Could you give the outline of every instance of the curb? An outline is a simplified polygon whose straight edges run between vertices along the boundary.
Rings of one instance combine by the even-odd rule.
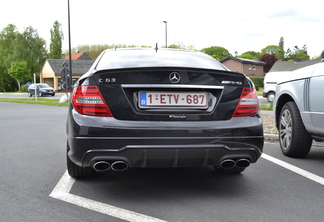
[[[264,140],[270,141],[271,142],[275,142],[279,141],[278,135],[276,134],[264,134]],[[318,142],[314,140],[313,141],[312,146],[320,147],[324,147],[324,142]]]
[[[275,141],[279,141],[278,135],[274,134],[264,134],[264,139],[266,140]]]

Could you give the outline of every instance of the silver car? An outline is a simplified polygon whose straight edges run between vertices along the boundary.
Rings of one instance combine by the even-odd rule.
[[[274,101],[274,110],[276,125],[279,131],[279,140],[281,149],[284,155],[299,158],[304,157],[309,153],[313,140],[318,141],[324,141],[324,102],[323,97],[324,75],[324,62],[319,63],[292,72],[291,78],[285,80],[277,85],[276,92],[276,97]]]

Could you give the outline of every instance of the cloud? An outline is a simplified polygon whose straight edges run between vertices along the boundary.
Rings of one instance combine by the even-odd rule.
[[[272,13],[266,16],[265,19],[273,20],[288,21],[302,22],[311,23],[323,23],[324,21],[324,19],[321,14],[318,14],[314,13],[308,14],[307,11],[301,12],[299,10],[293,9],[286,9],[288,10],[283,10]]]

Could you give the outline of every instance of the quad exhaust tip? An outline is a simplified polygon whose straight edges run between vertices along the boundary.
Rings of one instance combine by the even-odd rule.
[[[250,161],[247,159],[239,159],[236,161],[235,161],[231,159],[226,159],[224,160],[220,163],[220,167],[224,169],[230,169],[236,167],[234,166],[241,167],[248,167],[250,165]]]
[[[224,169],[230,169],[234,167],[235,167],[236,164],[234,160],[228,159],[223,160],[220,164],[220,167]]]
[[[240,159],[236,161],[236,166],[241,167],[248,167],[250,165],[250,161],[246,159]]]
[[[122,161],[116,161],[111,164],[109,162],[105,161],[99,161],[95,163],[93,167],[97,172],[102,172],[107,171],[111,169],[114,171],[123,171],[127,169],[128,169],[128,164],[126,162]]]
[[[128,169],[128,164],[126,162],[122,161],[117,161],[113,163],[112,162],[111,168],[112,170],[117,171],[123,171],[127,169]]]
[[[95,163],[93,167],[96,171],[101,172],[109,170],[111,166],[110,165],[108,162],[104,161],[99,161]]]

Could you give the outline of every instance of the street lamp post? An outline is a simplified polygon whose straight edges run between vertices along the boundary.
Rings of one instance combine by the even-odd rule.
[[[167,42],[167,21],[163,21],[165,24],[165,43],[166,41],[165,47],[167,48],[168,47]]]

